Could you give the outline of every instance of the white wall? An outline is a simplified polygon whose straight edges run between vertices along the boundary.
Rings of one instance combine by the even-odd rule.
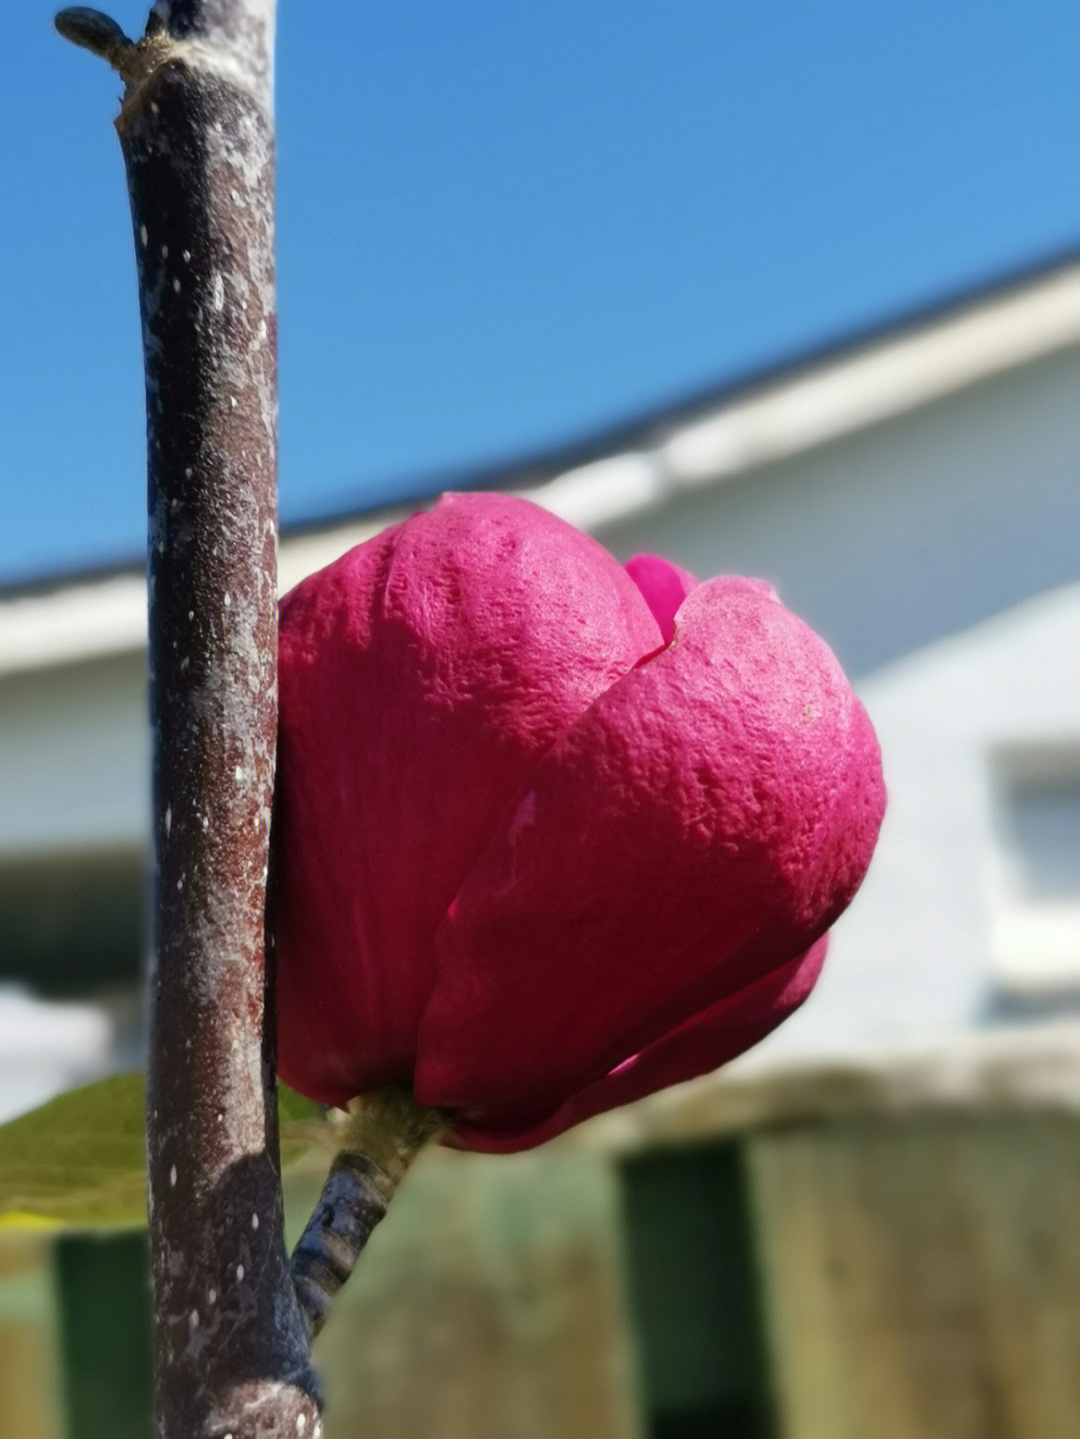
[[[1019,899],[1007,885],[1007,837],[1001,821],[1002,786],[1026,755],[1061,775],[1077,794],[1080,759],[1080,584],[1045,595],[886,667],[858,686],[882,740],[889,803],[879,845],[863,888],[835,928],[831,953],[818,987],[804,1008],[759,1048],[756,1063],[823,1054],[841,1056],[881,1045],[915,1045],[1024,1014],[1026,997],[1036,1013],[1080,1005],[1080,805],[1071,817],[1065,841],[1076,849],[1075,888],[1056,901],[1072,911],[1072,971],[1048,990],[1041,984],[1039,945],[1030,952],[1029,993],[1022,972],[1002,973],[994,935],[1002,913]]]
[[[58,851],[123,849],[143,844],[149,835],[149,743],[145,689],[145,655],[135,653],[6,676],[0,683],[0,865]]]
[[[726,484],[682,495],[662,510],[608,525],[598,535],[620,558],[645,549],[668,555],[703,577],[729,571],[771,578],[786,602],[828,638],[864,697],[881,738],[891,802],[869,879],[835,932],[831,958],[813,999],[747,1062],[916,1042],[1000,1021],[1023,1008],[1022,988],[1001,983],[1001,935],[1011,907],[1002,887],[1010,865],[1002,854],[1002,790],[1009,764],[1042,747],[1074,795],[1080,789],[1080,561],[1080,354],[1073,350]],[[1041,916],[1014,904],[1010,912],[1022,952],[1031,950],[1037,921],[1053,934],[1057,966],[1080,976],[1080,912],[1065,901]],[[1044,988],[1043,998],[1080,999],[1072,980]],[[1054,823],[1074,824],[1071,811]]]
[[[622,558],[645,549],[668,555],[703,577],[727,571],[771,578],[788,604],[831,641],[850,676],[868,675],[901,656],[1080,576],[1080,352],[1073,349],[786,461],[710,488],[685,493],[659,511],[646,511],[598,530],[598,537]]]
[[[1000,779],[1002,747],[1080,744],[1080,590],[1064,588],[1080,574],[1080,355],[1072,350],[742,478],[679,495],[668,504],[598,529],[599,538],[622,557],[643,549],[666,553],[703,576],[723,570],[764,575],[775,580],[785,600],[829,638],[866,700],[881,736],[891,801],[879,850],[864,890],[840,925],[819,994],[762,1051],[768,1054],[930,1037],[998,1019],[1002,1011],[991,970],[1001,926]],[[141,847],[148,832],[148,746],[143,655],[131,654],[11,675],[0,682],[0,867],[29,855]]]

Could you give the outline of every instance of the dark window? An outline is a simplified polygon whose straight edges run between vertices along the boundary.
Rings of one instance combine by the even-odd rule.
[[[738,1144],[725,1143],[702,1149],[657,1152],[626,1162],[623,1172],[630,1283],[649,1439],[773,1439],[776,1431],[745,1169]]]

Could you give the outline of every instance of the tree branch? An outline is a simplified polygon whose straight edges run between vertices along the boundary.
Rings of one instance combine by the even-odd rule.
[[[264,946],[264,914],[276,728],[276,325],[273,247],[273,0],[158,0],[142,40],[131,43],[113,22],[80,8],[57,17],[62,33],[105,56],[127,83],[117,127],[126,164],[135,236],[146,373],[149,464],[150,707],[154,741],[154,877],[148,1132],[158,1432],[165,1439],[314,1435],[319,1424],[304,1324],[285,1256],[277,1146],[269,975]]]

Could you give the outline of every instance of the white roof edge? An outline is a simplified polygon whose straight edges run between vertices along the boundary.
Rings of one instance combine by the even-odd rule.
[[[787,456],[876,423],[1080,343],[1080,261],[1010,292],[988,296],[953,314],[881,339],[853,353],[822,361],[799,374],[729,404],[702,419],[672,430],[658,449],[675,488],[691,487]]]
[[[147,589],[144,574],[124,572],[101,578],[74,581],[42,594],[19,594],[0,601],[0,677],[126,653],[139,653],[147,643]],[[283,540],[279,559],[279,589],[283,594],[305,576],[402,517],[403,511],[386,512]]]
[[[713,413],[657,429],[654,442],[583,465],[521,492],[582,529],[609,523],[677,492],[723,481],[742,471],[786,458],[1080,343],[1080,263],[1079,259],[1014,289],[983,296],[956,312],[881,337],[851,353],[830,357],[743,395],[719,400]],[[0,597],[0,676],[138,650],[146,643],[146,589],[143,575],[122,573],[98,579],[75,580],[47,593]],[[281,541],[280,586],[283,593],[305,576],[405,514],[399,506]]]
[[[121,573],[102,578],[77,580],[48,593],[17,595],[0,600],[0,677],[142,649],[146,642],[146,581],[142,574]]]

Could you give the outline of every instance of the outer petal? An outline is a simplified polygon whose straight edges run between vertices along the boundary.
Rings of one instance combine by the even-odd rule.
[[[497,495],[453,495],[433,509],[377,537],[303,583],[282,604],[280,654],[281,728],[276,822],[279,1064],[283,1077],[304,1093],[339,1104],[374,1083],[411,1077],[417,1025],[436,975],[432,937],[451,900],[539,757],[605,690],[659,643],[659,631],[637,588],[601,546],[531,503]]]
[[[717,579],[698,586],[683,603],[672,644],[611,687],[553,747],[532,773],[510,822],[469,874],[438,933],[439,977],[421,1024],[415,1090],[420,1101],[486,1114],[498,1106],[504,1125],[531,1124],[686,1020],[792,961],[811,946],[850,900],[869,862],[884,805],[879,752],[869,721],[825,645],[757,582]]]
[[[658,1090],[711,1072],[761,1041],[807,998],[822,969],[828,942],[827,935],[799,957],[711,1007],[674,1029],[592,1084],[568,1097],[554,1112],[530,1129],[499,1130],[499,1114],[468,1116],[456,1124],[450,1143],[485,1152],[511,1152],[536,1146],[592,1116],[632,1102]]]

